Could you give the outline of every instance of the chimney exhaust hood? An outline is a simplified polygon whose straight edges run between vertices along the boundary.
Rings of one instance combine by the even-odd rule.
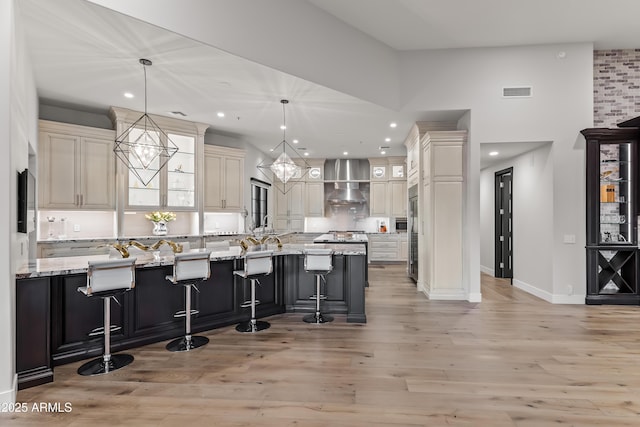
[[[369,182],[369,161],[365,159],[328,159],[325,163],[325,181],[334,181],[334,189],[327,197],[327,202],[331,205],[345,205],[362,204],[366,203],[366,199],[359,188],[359,183],[364,181]]]

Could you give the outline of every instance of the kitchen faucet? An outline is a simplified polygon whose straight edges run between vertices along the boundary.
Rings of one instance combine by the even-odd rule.
[[[265,215],[262,221],[262,226],[263,232],[267,233],[266,232],[268,228],[268,219],[272,219],[270,215],[268,214],[266,215]]]

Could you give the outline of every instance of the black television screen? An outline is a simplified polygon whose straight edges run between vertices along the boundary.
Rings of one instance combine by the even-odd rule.
[[[18,173],[17,178],[17,231],[23,233],[27,233],[27,215],[28,193],[28,168],[23,171]]]
[[[27,168],[22,172],[18,172],[17,183],[17,231],[23,233],[28,233],[35,230],[36,188],[36,181],[34,176]]]

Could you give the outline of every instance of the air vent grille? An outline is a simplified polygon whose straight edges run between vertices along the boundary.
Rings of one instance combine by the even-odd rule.
[[[532,97],[532,88],[529,86],[520,86],[518,87],[503,87],[502,92],[502,96],[506,98],[512,98],[517,97],[515,98]]]

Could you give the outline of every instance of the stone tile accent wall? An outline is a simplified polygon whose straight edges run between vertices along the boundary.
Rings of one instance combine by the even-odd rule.
[[[617,123],[640,115],[640,49],[629,49],[625,50],[594,50],[594,127],[615,127]]]

